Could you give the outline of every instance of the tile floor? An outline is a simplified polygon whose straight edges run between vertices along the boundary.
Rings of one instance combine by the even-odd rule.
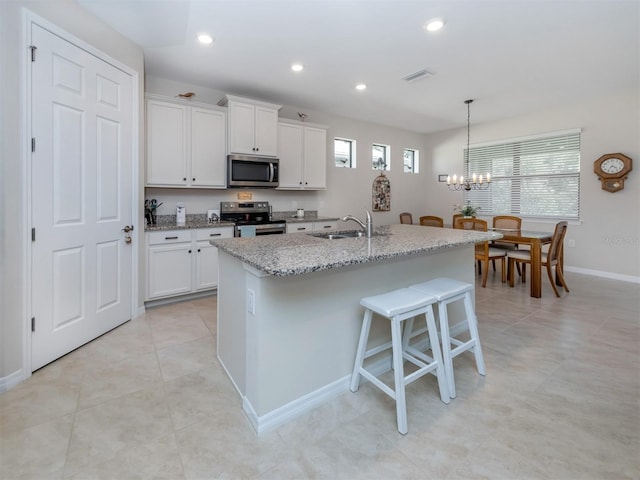
[[[29,379],[0,396],[0,479],[197,479],[220,478],[296,479],[314,478],[351,479],[435,478],[440,479],[640,479],[640,289],[639,285],[568,273],[567,280],[572,292],[556,299],[545,278],[543,299],[530,299],[527,284],[510,289],[491,276],[486,289],[477,289],[477,309],[488,375],[481,378],[475,371],[471,353],[455,359],[458,396],[448,407],[439,401],[434,377],[428,376],[408,387],[409,434],[401,437],[396,430],[393,401],[367,383],[355,394],[348,391],[319,408],[278,429],[257,437],[244,417],[239,399],[216,359],[215,296],[149,309],[144,318],[136,319],[34,373]]]

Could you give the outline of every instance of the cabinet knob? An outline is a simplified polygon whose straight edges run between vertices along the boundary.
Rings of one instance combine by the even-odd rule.
[[[186,181],[188,179],[185,177],[183,177],[183,181]]]
[[[188,253],[191,254],[192,252],[192,250],[188,250]]]
[[[197,252],[201,252],[201,249],[198,249]]]

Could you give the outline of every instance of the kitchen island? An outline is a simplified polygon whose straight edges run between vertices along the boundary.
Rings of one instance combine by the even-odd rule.
[[[445,275],[467,282],[474,283],[474,243],[501,238],[499,233],[459,230],[411,225],[393,225],[378,228],[373,237],[329,239],[311,234],[296,234],[214,240],[210,242],[219,248],[219,265],[217,349],[219,360],[242,398],[243,408],[257,433],[281,424],[348,389],[363,314],[360,299]],[[382,343],[390,337],[389,323],[374,318],[370,341]],[[391,367],[388,358],[379,358],[373,367],[381,373]],[[450,315],[453,324],[463,313],[453,309]]]

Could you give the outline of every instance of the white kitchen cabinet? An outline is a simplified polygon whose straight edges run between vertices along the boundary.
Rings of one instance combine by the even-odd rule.
[[[152,300],[213,289],[218,286],[218,253],[217,248],[210,244],[209,240],[215,238],[228,238],[233,236],[233,227],[220,227],[188,230],[172,230],[147,233],[147,299]]]
[[[211,188],[226,188],[226,114],[216,107],[206,108],[201,104],[194,106],[147,97],[146,106],[147,138],[146,186],[157,186]]]
[[[228,107],[228,125],[229,153],[278,157],[278,111],[282,106],[228,95],[220,103]]]
[[[278,189],[287,190],[322,190],[326,188],[326,139],[327,131],[325,127],[305,125],[301,123],[279,122],[278,127],[278,143],[280,164],[279,171],[279,184]]]
[[[322,231],[337,230],[338,226],[338,221],[333,220],[329,220],[327,221],[322,221],[314,222],[313,224],[313,228],[314,232]]]
[[[293,233],[300,233],[309,232],[307,233],[313,232],[314,228],[314,222],[288,222],[286,225],[286,234]]]

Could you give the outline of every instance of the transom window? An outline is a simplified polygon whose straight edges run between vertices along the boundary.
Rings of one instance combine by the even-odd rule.
[[[419,151],[413,149],[405,148],[403,155],[404,164],[403,169],[404,173],[419,173]]]
[[[340,138],[334,138],[334,147],[335,165],[336,167],[351,168],[356,168],[356,142],[355,140]]]
[[[384,170],[389,171],[391,167],[390,164],[390,157],[389,152],[391,147],[387,145],[376,144],[372,144],[372,170]]]
[[[572,130],[522,139],[516,139],[504,142],[471,146],[469,153],[465,147],[464,155],[465,171],[480,174],[490,173],[492,181],[489,189],[464,191],[464,200],[480,207],[481,214],[486,215],[508,214],[539,219],[555,219],[578,220],[580,215],[580,130]]]

